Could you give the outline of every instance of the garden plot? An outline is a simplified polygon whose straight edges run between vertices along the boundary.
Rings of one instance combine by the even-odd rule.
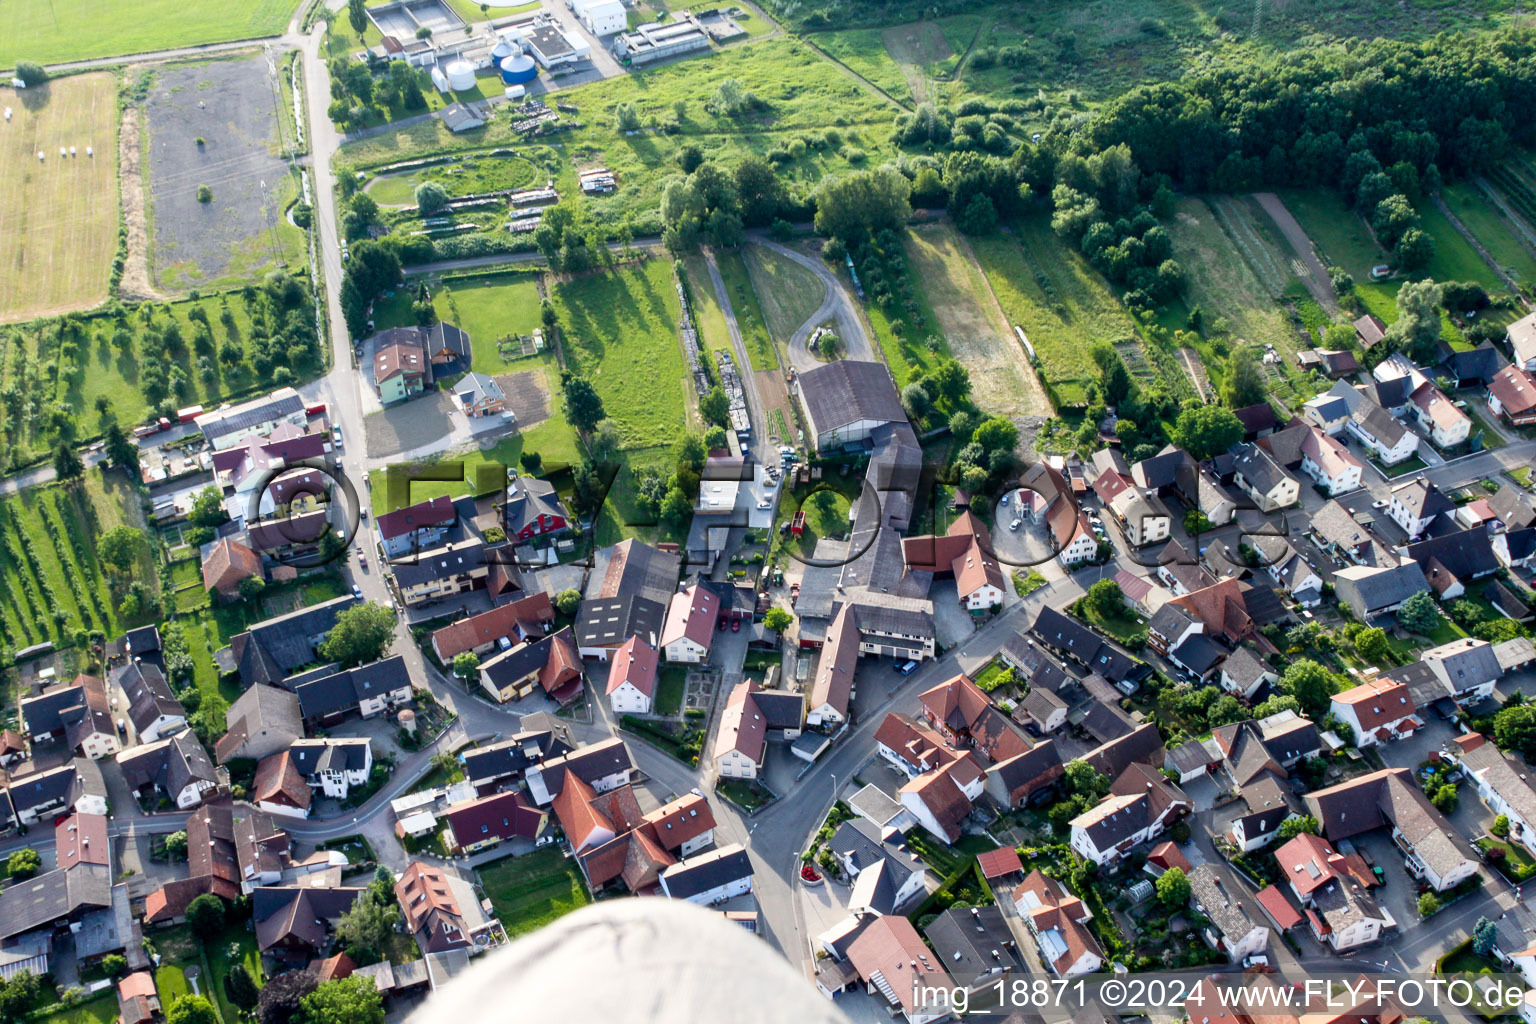
[[[114,76],[103,73],[66,78],[22,92],[0,87],[0,104],[12,110],[11,120],[0,125],[0,284],[0,323],[94,306],[106,297],[118,226],[117,182],[117,97]]]
[[[281,155],[279,96],[263,56],[166,67],[157,71],[146,103],[148,188],[152,219],[152,265],[159,285],[176,289],[232,283],[256,277],[274,265],[296,266],[303,260],[303,233],[286,221],[284,206],[295,193],[291,171]]]
[[[547,420],[550,414],[548,389],[544,385],[543,374],[527,371],[499,376],[495,378],[505,394],[507,408],[514,414],[517,427],[525,429]]]

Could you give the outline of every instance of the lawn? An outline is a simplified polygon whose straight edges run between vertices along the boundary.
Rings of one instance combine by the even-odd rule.
[[[225,981],[236,962],[243,963],[257,985],[261,985],[263,978],[260,954],[257,950],[254,934],[241,926],[227,929],[221,937],[207,945],[207,959],[211,976],[204,988],[205,995],[211,993],[216,999],[221,1014],[226,1024],[235,1024],[242,1019],[239,1009],[229,1002],[225,992]],[[232,946],[238,947],[238,957],[232,959],[228,954]]]
[[[1536,283],[1536,259],[1519,240],[1511,223],[1489,200],[1480,187],[1470,182],[1461,182],[1442,187],[1440,196],[1452,212],[1489,252],[1497,263],[1519,283],[1526,286]]]
[[[851,502],[848,496],[828,487],[817,491],[803,501],[799,507],[805,514],[804,532],[794,541],[796,550],[802,559],[811,558],[818,541],[826,537],[843,538],[849,534]],[[830,499],[818,498],[821,494],[831,495]]]
[[[0,104],[14,112],[0,135],[0,164],[8,169],[0,178],[0,246],[6,254],[0,274],[0,323],[91,307],[106,299],[112,260],[118,244],[117,125],[119,114],[116,79],[109,72],[74,76],[21,92],[8,87],[0,88]],[[15,39],[9,26],[35,5],[25,0],[0,7],[0,53]],[[64,5],[79,15],[98,6],[124,6],[115,3],[102,5]],[[28,13],[24,20],[50,21],[41,4],[36,4],[36,19]],[[59,156],[61,147],[75,147],[76,156]]]
[[[1079,255],[1064,248],[1041,215],[1016,221],[1011,232],[974,238],[971,246],[1011,325],[1022,327],[1040,362],[1041,374],[1058,406],[1083,404],[1085,383],[1098,377],[1088,350],[1097,341],[1124,342],[1136,339],[1136,326],[1103,280]]]
[[[433,294],[434,306],[441,318],[470,333],[473,351],[472,370],[495,375],[530,369],[532,365],[518,348],[502,347],[499,341],[515,336],[530,336],[541,324],[537,272],[514,271],[500,274],[447,278],[436,286]]]
[[[730,301],[752,370],[774,370],[780,367],[778,355],[766,324],[764,311],[741,253],[737,251],[722,251],[717,254],[717,264]]]
[[[813,271],[763,246],[751,245],[744,249],[746,266],[768,327],[775,339],[782,344],[787,344],[792,335],[808,320],[821,305],[826,295],[826,286]]]
[[[1167,225],[1173,238],[1175,256],[1189,277],[1188,303],[1200,306],[1208,318],[1225,317],[1230,322],[1233,339],[1277,346],[1287,353],[1295,351],[1294,332],[1278,301],[1292,275],[1276,273],[1276,268],[1287,270],[1284,259],[1256,232],[1243,234],[1246,245],[1241,248],[1222,226],[1225,218],[1240,232],[1249,222],[1233,219],[1243,211],[1240,203],[1224,202],[1220,214],[1202,198],[1186,197],[1178,203],[1175,216]],[[1256,271],[1249,261],[1257,262],[1260,271]],[[1264,271],[1267,282],[1259,277]]]
[[[415,206],[415,187],[432,180],[442,186],[452,197],[499,190],[526,188],[539,183],[559,159],[554,150],[540,146],[514,155],[503,150],[485,153],[467,154],[459,161],[376,177],[365,186],[365,191],[382,206]]]
[[[522,857],[507,858],[479,868],[481,887],[510,938],[533,931],[589,903],[590,899],[582,877],[572,861],[567,860],[559,848],[551,846]]]
[[[1505,855],[1493,862],[1500,873],[1513,883],[1519,884],[1529,879],[1536,871],[1536,862],[1522,844],[1499,839],[1489,836],[1478,840],[1477,844],[1480,850],[1500,849]]]
[[[552,289],[552,300],[560,317],[561,343],[569,365],[590,378],[605,407],[606,415],[618,426],[625,448],[643,448],[671,443],[685,419],[684,387],[691,387],[678,333],[680,310],[670,264],[662,260],[648,260],[559,282]]]
[[[368,484],[374,515],[381,515],[407,505],[440,496],[484,495],[502,486],[501,470],[486,467],[518,468],[523,451],[539,452],[543,460],[543,475],[562,470],[579,459],[574,431],[558,412],[557,393],[551,396],[555,408],[550,418],[539,424],[487,447],[445,454],[442,458],[420,463],[397,463],[396,467],[374,469],[369,473]],[[417,479],[417,473],[448,477],[444,479]]]
[[[776,796],[757,780],[717,779],[715,785],[715,792],[749,814],[754,813],[774,800]]]
[[[43,0],[11,0],[0,8],[0,67],[11,67],[17,59],[48,63],[144,52],[281,34],[296,7],[295,0],[202,0],[194,5],[177,0],[96,0],[90,3],[60,3]]]
[[[829,56],[843,64],[856,74],[903,103],[912,103],[913,96],[905,73],[892,57],[885,45],[883,28],[855,29],[815,34],[813,42]]]
[[[1326,189],[1308,190],[1284,190],[1280,194],[1285,206],[1305,230],[1325,265],[1341,267],[1351,275],[1355,284],[1355,293],[1371,313],[1390,324],[1396,317],[1395,297],[1401,280],[1372,281],[1370,273],[1371,267],[1388,262],[1388,256],[1376,243],[1365,224],[1334,191]]]
[[[664,716],[676,716],[681,710],[686,685],[687,667],[679,664],[667,663],[662,666],[658,677],[656,693],[652,709],[654,714]]]
[[[35,1019],[40,1024],[114,1024],[118,1019],[119,1007],[115,988],[108,988],[98,995],[67,1009],[60,1009],[55,1012],[42,1011]]]
[[[1422,270],[1424,274],[1438,281],[1474,281],[1491,293],[1506,293],[1507,289],[1499,276],[1456,229],[1437,206],[1429,202],[1422,202],[1418,208],[1423,228],[1432,234],[1436,243],[1436,257]]]
[[[702,348],[711,352],[726,351],[735,356],[726,321],[703,255],[695,252],[683,257],[684,270],[687,283],[691,310]]]

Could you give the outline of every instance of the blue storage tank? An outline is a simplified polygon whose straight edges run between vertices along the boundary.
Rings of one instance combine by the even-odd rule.
[[[527,84],[537,79],[537,67],[533,59],[528,55],[519,53],[507,57],[500,62],[500,69],[502,81],[507,85]]]
[[[518,48],[504,38],[495,45],[491,52],[492,59],[498,65],[507,57],[520,52]]]

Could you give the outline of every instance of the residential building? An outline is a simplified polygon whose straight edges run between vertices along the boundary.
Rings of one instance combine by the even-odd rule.
[[[1466,443],[1470,433],[1471,420],[1456,404],[1431,382],[1426,381],[1415,388],[1410,397],[1414,416],[1420,427],[1428,433],[1435,445],[1443,449]]]
[[[1239,787],[1246,786],[1267,772],[1283,777],[1300,762],[1321,753],[1322,741],[1314,723],[1293,711],[1285,710],[1258,720],[1246,720],[1217,727],[1212,734],[1212,739],[1222,754],[1228,772]]]
[[[522,790],[507,790],[451,806],[445,816],[447,826],[443,833],[446,848],[461,855],[473,854],[511,839],[534,842],[544,833],[548,820],[548,811],[534,806]]]
[[[1496,816],[1503,815],[1509,823],[1508,841],[1519,844],[1529,852],[1536,853],[1536,786],[1532,785],[1525,765],[1508,757],[1479,733],[1469,732],[1454,738],[1451,754],[1486,807]]]
[[[260,555],[246,545],[230,537],[224,537],[214,542],[202,565],[204,589],[215,593],[226,600],[240,597],[239,584],[248,578],[264,579],[264,572]]]
[[[1336,852],[1328,841],[1304,832],[1280,847],[1274,855],[1279,871],[1303,908],[1313,936],[1339,954],[1377,940],[1384,929],[1394,927],[1397,923],[1370,895],[1369,888],[1375,881],[1369,869],[1356,853],[1346,857]]]
[[[1226,954],[1229,962],[1237,963],[1264,950],[1268,945],[1270,931],[1257,905],[1246,892],[1230,886],[1213,865],[1207,863],[1199,865],[1187,875],[1191,891],[1190,903],[1193,910],[1208,921],[1199,930],[1210,948]]]
[[[1424,724],[1417,714],[1417,709],[1406,685],[1386,677],[1378,677],[1336,694],[1331,699],[1331,714],[1350,728],[1353,746],[1363,748],[1410,737]]]
[[[706,798],[697,793],[689,793],[672,800],[646,815],[643,820],[663,848],[676,857],[688,857],[713,844],[716,821]]]
[[[354,712],[363,718],[370,718],[395,709],[411,701],[413,697],[412,683],[402,655],[395,655],[379,661],[338,672],[325,667],[306,674],[290,677],[282,684],[298,695],[301,714],[305,723],[310,726],[333,723]]]
[[[1411,538],[1419,538],[1439,517],[1453,514],[1456,506],[1441,490],[1422,475],[1393,485],[1388,503],[1385,509],[1387,515]]]
[[[471,882],[461,876],[452,867],[431,865],[414,860],[395,882],[395,895],[403,911],[408,931],[413,935],[424,954],[489,945],[501,930],[500,923],[485,912]]]
[[[753,871],[745,846],[735,843],[680,860],[661,871],[659,877],[662,894],[673,899],[682,899],[703,906],[709,906],[752,891]]]
[[[1528,371],[1536,372],[1536,312],[1525,316],[1511,323],[1506,330],[1506,340],[1511,349],[1513,363]]]
[[[952,1011],[945,998],[923,1001],[918,990],[934,991],[943,996],[954,990],[954,983],[914,927],[904,916],[882,916],[873,921],[849,947],[847,957],[870,994],[881,996],[891,1008],[892,1016],[900,1012],[908,1024],[929,1024],[951,1015]]]
[[[213,794],[219,784],[216,770],[197,737],[190,732],[183,732],[173,737],[126,749],[117,755],[117,761],[129,786],[141,799],[162,797],[181,810],[194,807]]]
[[[1478,579],[1490,576],[1498,571],[1501,563],[1493,545],[1492,537],[1486,529],[1479,527],[1451,533],[1444,533],[1406,546],[1399,552],[1420,567],[1430,587],[1441,601],[1447,601],[1463,596],[1468,586]]]
[[[1423,879],[1438,893],[1452,888],[1476,872],[1478,861],[1475,853],[1424,795],[1411,771],[1406,768],[1387,768],[1305,795],[1308,812],[1319,822],[1323,837],[1335,842],[1380,828],[1387,828],[1404,856],[1405,867],[1414,877]]]
[[[629,783],[634,767],[622,739],[615,737],[598,743],[585,745],[555,757],[550,757],[528,767],[525,774],[530,796],[537,806],[547,806],[561,790],[568,777],[578,778],[599,794]]]
[[[1359,393],[1349,384],[1340,381],[1329,391],[1316,396],[1303,404],[1302,420],[1321,429],[1330,436],[1337,437],[1344,431],[1352,413],[1352,401],[1359,402]]]
[[[950,908],[940,913],[924,930],[923,934],[953,979],[974,994],[980,994],[988,985],[994,989],[1000,975],[1012,972],[1024,973],[1025,969],[1014,935],[1000,908],[993,903],[982,907]]]
[[[195,424],[215,452],[224,450],[240,443],[250,437],[271,435],[281,424],[288,424],[301,430],[308,426],[305,403],[296,390],[290,387],[284,387],[241,404],[206,412],[196,417]]]
[[[672,597],[662,631],[659,646],[669,662],[700,663],[707,659],[720,613],[718,597],[711,589],[697,582],[680,591]]]
[[[35,743],[62,739],[70,750],[92,760],[114,755],[122,748],[103,681],[98,677],[81,674],[72,683],[55,686],[34,697],[22,699],[18,705],[23,728]]]
[[[99,765],[93,759],[78,757],[56,768],[25,773],[4,779],[0,794],[0,832],[6,832],[21,826],[31,827],[46,818],[71,811],[87,814],[106,815],[108,810],[106,785]]]
[[[927,892],[928,873],[922,864],[900,842],[900,834],[888,832],[861,817],[843,821],[827,842],[827,847],[853,885],[848,906],[855,912],[875,915],[898,914],[908,909]]]
[[[639,637],[631,637],[619,649],[610,662],[606,691],[614,714],[650,714],[656,690],[659,657],[656,650]]]
[[[1453,389],[1488,386],[1501,369],[1508,365],[1492,341],[1485,341],[1474,348],[1452,352],[1442,360],[1440,365],[1444,376],[1450,380]]]
[[[1312,425],[1303,436],[1301,446],[1302,456],[1301,469],[1332,497],[1357,489],[1361,484],[1363,464],[1342,444],[1323,430]]]
[[[1418,661],[1435,675],[1447,693],[1456,700],[1474,704],[1491,696],[1496,682],[1505,672],[1494,645],[1477,638],[1462,638],[1421,652]]]
[[[473,420],[506,415],[506,395],[493,377],[479,372],[470,372],[461,377],[453,387],[454,403],[465,416]]]
[[[490,610],[460,619],[433,632],[431,640],[433,651],[443,665],[449,666],[458,655],[467,651],[482,656],[496,649],[505,650],[546,636],[556,617],[549,595],[542,591],[534,591]]]
[[[508,482],[505,492],[506,502],[501,511],[504,528],[509,539],[522,544],[539,537],[562,533],[569,530],[570,516],[553,484],[546,480],[523,474]]]
[[[986,795],[996,806],[1013,810],[1041,800],[1059,788],[1065,773],[1064,763],[1054,741],[1048,739],[1011,758],[994,763],[988,768],[984,788]]]
[[[1264,684],[1272,685],[1278,682],[1278,674],[1249,647],[1240,645],[1222,662],[1218,679],[1222,689],[1244,699],[1252,699]]]
[[[911,779],[899,788],[898,795],[901,805],[920,824],[932,834],[952,843],[958,841],[963,833],[963,825],[983,791],[986,772],[974,755],[965,753],[941,766]]]
[[[1264,847],[1278,837],[1280,826],[1286,821],[1303,816],[1303,806],[1274,771],[1265,771],[1239,789],[1243,810],[1232,821],[1229,827],[1231,838],[1240,850],[1248,852]]]
[[[186,712],[180,701],[176,699],[159,668],[153,663],[135,660],[127,665],[118,676],[118,682],[128,702],[128,717],[133,725],[140,744],[153,742],[183,728],[186,724]]]
[[[1510,365],[1499,371],[1488,384],[1487,398],[1489,409],[1496,417],[1502,417],[1515,426],[1528,426],[1536,424],[1536,380],[1530,372],[1518,366]]]
[[[954,576],[961,604],[972,613],[988,611],[1001,605],[1008,583],[996,560],[988,528],[968,510],[957,516],[944,536],[924,535],[902,539],[902,553],[907,573],[921,572]]]
[[[1395,465],[1415,456],[1420,437],[1375,401],[1362,395],[1345,427],[1385,466]]]
[[[993,706],[985,693],[967,676],[962,673],[932,687],[918,696],[924,718],[951,744],[962,749],[974,750],[988,763],[1004,760],[1028,749],[1028,741],[1009,724],[1005,716]]]
[[[1300,499],[1300,483],[1267,447],[1257,444],[1244,444],[1235,449],[1234,481],[1255,503],[1259,510],[1269,512],[1292,506]]]
[[[424,349],[417,338],[419,331],[414,328],[397,328],[380,332],[376,337],[372,366],[374,389],[382,402],[386,404],[405,400],[423,392],[432,382],[433,374]]]
[[[573,639],[572,631],[568,628],[495,655],[478,666],[481,685],[492,698],[501,703],[523,700],[539,690],[562,707],[580,699],[584,687],[582,666]]]
[[[260,886],[251,892],[251,909],[258,950],[286,964],[303,965],[313,960],[328,948],[337,922],[369,889],[356,887],[322,887],[311,885]]]
[[[1134,547],[1143,547],[1149,544],[1167,541],[1171,533],[1172,516],[1164,503],[1154,494],[1148,494],[1135,487],[1128,487],[1120,492],[1107,506],[1121,524],[1123,533]]]
[[[1035,939],[1041,960],[1056,977],[1067,978],[1100,971],[1104,963],[1104,953],[1087,922],[1094,916],[1083,900],[1071,894],[1061,882],[1034,869],[1012,893],[1010,898]]]
[[[217,762],[221,764],[235,758],[257,760],[287,748],[304,734],[303,717],[298,696],[291,691],[277,686],[256,684],[245,690],[226,710],[226,733],[217,741],[214,752]]]
[[[340,612],[359,603],[357,598],[346,595],[258,623],[230,639],[231,656],[244,684],[265,683],[281,683],[290,673],[323,660],[318,656],[317,649],[335,623]]]
[[[389,567],[403,602],[411,606],[419,606],[485,587],[490,566],[485,543],[479,539],[467,538],[411,556],[408,560],[391,562]]]
[[[788,739],[798,736],[806,720],[804,699],[798,694],[786,694],[781,691],[764,691],[756,681],[748,679],[740,683],[731,691],[717,731],[713,754],[719,775],[726,778],[755,779],[762,765],[769,730],[781,730]]]
[[[1070,821],[1070,846],[1080,855],[1101,865],[1112,863],[1136,846],[1160,834],[1170,825],[1192,809],[1192,804],[1179,789],[1164,778],[1160,771],[1141,764],[1132,764],[1111,783],[1110,792],[1100,803]]]
[[[1424,573],[1417,563],[1410,561],[1400,565],[1379,567],[1360,565],[1347,566],[1334,573],[1334,582],[1338,599],[1347,605],[1359,621],[1370,622],[1397,611],[1409,596],[1430,589]]]

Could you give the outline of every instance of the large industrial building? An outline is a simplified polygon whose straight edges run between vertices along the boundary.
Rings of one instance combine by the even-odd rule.
[[[709,36],[690,19],[664,24],[641,24],[635,31],[624,33],[614,40],[612,47],[615,58],[634,67],[638,67],[710,48]]]
[[[542,68],[549,70],[577,63],[590,57],[590,45],[577,36],[564,30],[556,23],[546,18],[540,18],[529,24],[503,31],[502,37],[521,46]]]
[[[795,383],[809,427],[807,439],[819,452],[830,453],[845,445],[867,441],[878,427],[891,423],[906,423],[906,415],[888,371],[881,363],[849,360],[836,360],[799,375]]]
[[[571,7],[578,19],[593,35],[602,36],[624,31],[627,27],[627,13],[622,0],[573,0]]]

